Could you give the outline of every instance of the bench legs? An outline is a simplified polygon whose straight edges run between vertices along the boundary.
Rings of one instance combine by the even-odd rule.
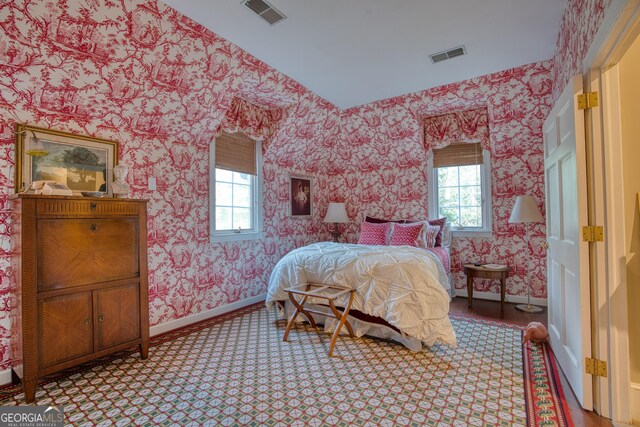
[[[295,311],[288,321],[282,341],[286,342],[297,317],[301,313],[306,316],[313,328],[317,326],[311,312],[325,315],[326,316],[329,314],[309,309],[305,309],[304,306],[309,296],[316,298],[323,298],[327,299],[330,308],[338,323],[332,336],[329,352],[329,356],[333,356],[334,347],[343,325],[347,327],[350,337],[356,337],[353,329],[347,319],[349,311],[352,305],[354,297],[354,290],[349,291],[349,300],[342,312],[335,306],[334,298],[321,295],[304,295],[299,303],[294,296],[294,292],[288,292],[289,299],[295,307]]]
[[[332,311],[336,317],[339,321],[338,325],[337,325],[332,337],[329,352],[329,356],[333,356],[333,352],[338,336],[343,325],[346,325],[350,335],[350,337],[354,338],[354,333],[352,328],[350,324],[347,320],[348,313],[351,307],[353,300],[354,292],[350,292],[349,300],[347,306],[341,314],[335,306],[333,300],[329,300],[329,304]]]
[[[296,309],[294,313],[289,320],[284,333],[283,341],[287,341],[290,331],[299,313],[304,314],[308,319],[310,323],[313,327],[317,327],[315,321],[312,315],[304,309],[304,305],[307,299],[307,296],[304,296],[300,303],[298,303],[292,293],[288,293],[289,297]]]

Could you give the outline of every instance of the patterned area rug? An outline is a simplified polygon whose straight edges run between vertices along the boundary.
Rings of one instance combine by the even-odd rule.
[[[330,335],[303,325],[294,327],[287,343],[282,343],[285,321],[276,319],[276,313],[260,304],[154,338],[148,360],[142,362],[136,353],[123,353],[78,371],[47,379],[38,389],[36,397],[39,405],[64,405],[66,422],[76,425],[165,425],[344,426],[453,425],[457,426],[514,425],[570,425],[552,356],[541,346],[522,347],[520,326],[451,315],[459,347],[433,346],[430,351],[412,352],[398,344],[376,339],[339,337],[333,359],[327,355]],[[1,389],[3,405],[23,404],[24,400],[18,387]]]

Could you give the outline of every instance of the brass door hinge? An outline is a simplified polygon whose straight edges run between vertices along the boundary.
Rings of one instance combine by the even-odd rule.
[[[606,361],[599,360],[590,358],[585,358],[585,367],[586,373],[591,375],[603,377],[607,378],[607,365]]]
[[[582,231],[583,241],[590,242],[602,242],[604,239],[604,230],[603,226],[583,226]]]
[[[598,100],[598,92],[587,92],[578,96],[578,109],[582,110],[595,107],[599,105]]]

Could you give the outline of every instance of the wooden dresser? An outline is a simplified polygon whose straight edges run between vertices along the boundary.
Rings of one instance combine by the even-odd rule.
[[[13,373],[14,381],[22,380],[27,404],[34,401],[37,381],[42,376],[137,345],[143,359],[147,358],[149,330],[148,310],[146,200],[24,195],[20,194],[13,197],[13,254],[15,279],[12,291],[12,308],[11,317]]]

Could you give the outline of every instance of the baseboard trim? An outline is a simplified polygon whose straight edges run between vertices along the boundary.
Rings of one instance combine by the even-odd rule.
[[[473,291],[473,299],[480,299],[496,301],[500,301],[500,295],[495,293]],[[527,297],[525,296],[505,295],[505,302],[518,304],[527,303]],[[531,298],[531,304],[534,305],[546,307],[547,305],[547,299],[539,298]],[[459,289],[455,291],[455,295],[461,297],[467,298],[468,294],[466,290],[461,290]]]
[[[630,403],[629,407],[631,412],[630,414],[632,421],[634,425],[640,422],[640,383],[636,383],[632,382],[630,385],[630,395],[629,397]]]
[[[150,336],[155,336],[195,323],[206,320],[210,318],[228,313],[262,301],[266,301],[266,294],[262,294],[254,297],[242,300],[226,305],[202,312],[180,318],[161,324],[150,327]]]
[[[12,381],[12,377],[11,368],[9,368],[2,371],[0,371],[0,385],[3,386],[11,383]]]

